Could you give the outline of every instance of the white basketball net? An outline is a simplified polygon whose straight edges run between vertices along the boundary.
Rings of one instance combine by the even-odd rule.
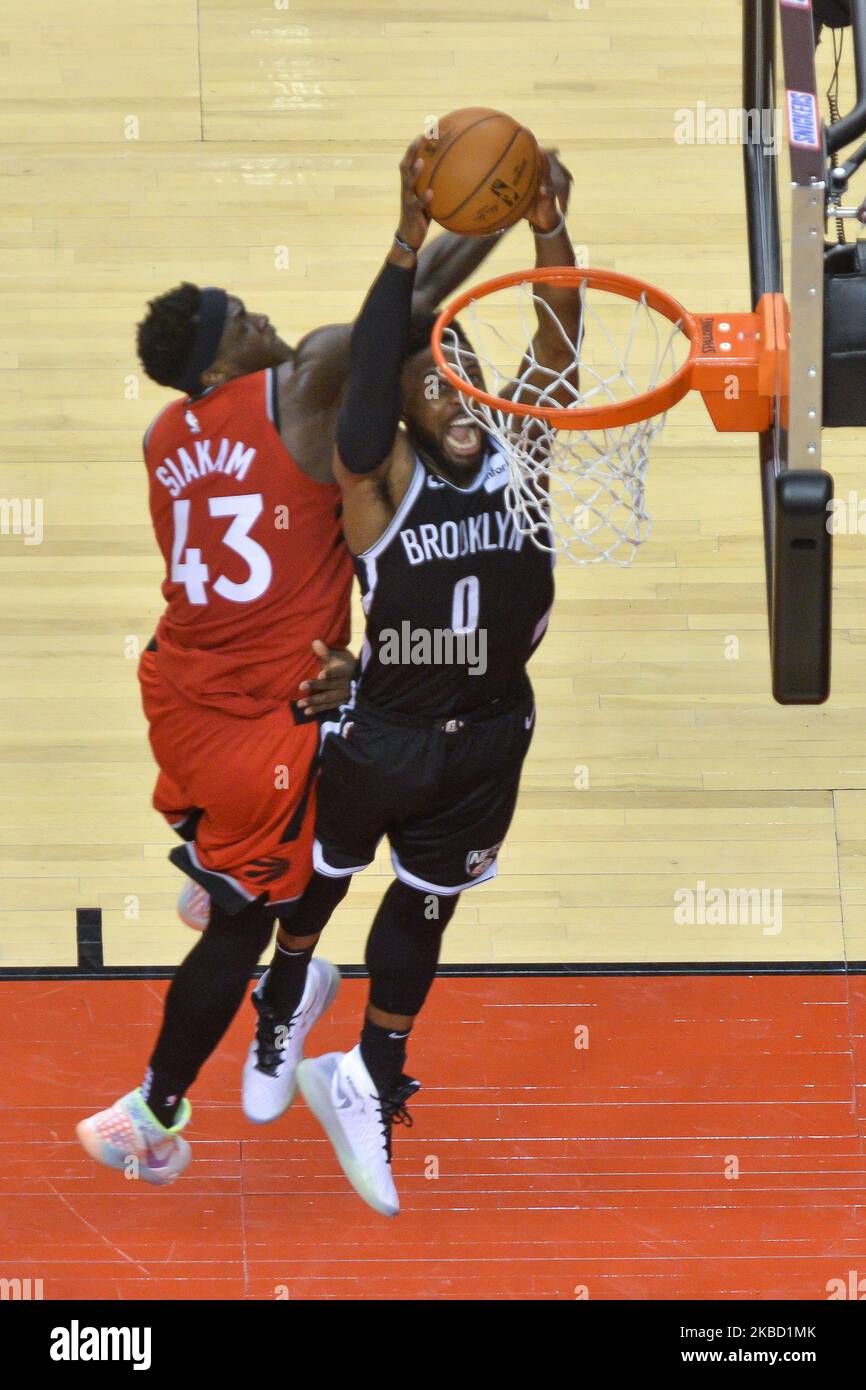
[[[510,292],[477,299],[460,312],[458,321],[472,345],[468,347],[449,324],[442,332],[442,346],[456,375],[468,383],[482,371],[485,393],[539,406],[582,407],[622,401],[650,390],[674,374],[687,352],[679,327],[648,306],[644,297],[636,301],[580,283],[581,323],[577,343],[572,342],[553,310],[537,293],[533,281],[514,283]],[[517,527],[541,549],[567,553],[580,564],[607,561],[628,567],[653,528],[645,504],[645,484],[651,443],[665,426],[664,414],[615,428],[589,430],[556,428],[543,420],[491,407],[461,392],[468,412],[502,447],[510,465],[506,503]],[[541,366],[534,357],[533,340],[537,324],[536,309],[554,323],[577,364],[559,372]]]

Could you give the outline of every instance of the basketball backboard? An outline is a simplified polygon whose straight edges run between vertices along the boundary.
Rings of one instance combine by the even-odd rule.
[[[759,436],[768,608],[774,697],[781,703],[820,703],[829,695],[831,614],[831,536],[828,525],[832,480],[821,468],[825,182],[826,157],[817,94],[812,0],[743,0],[743,106],[746,114],[744,156],[750,276],[753,307],[764,293],[784,292],[789,308],[788,380],[777,380],[773,424]],[[787,178],[790,189],[790,227],[783,228],[779,197],[779,176]],[[781,47],[782,73],[776,61]]]
[[[663,416],[689,390],[700,390],[716,430],[758,433],[773,696],[780,704],[820,704],[830,695],[832,479],[822,468],[822,430],[830,425],[866,426],[866,399],[860,407],[866,355],[866,241],[826,248],[826,216],[866,218],[866,206],[844,210],[838,201],[851,175],[866,162],[866,143],[836,168],[832,156],[866,132],[866,0],[743,0],[743,140],[751,298],[750,313],[693,314],[648,282],[594,268],[545,268],[497,277],[462,294],[441,313],[433,332],[433,349],[440,371],[462,396],[470,414],[497,439],[509,458],[511,513],[518,515],[522,481],[535,488],[542,472],[545,523],[526,534],[553,528],[558,545],[574,557],[578,544],[594,552],[578,561],[628,563],[648,533],[642,484],[653,434],[624,435],[616,431]],[[602,329],[608,345],[627,343],[617,362],[593,364],[589,359],[589,297],[583,298],[576,338],[559,323],[560,340],[575,351],[562,374],[532,362],[528,324],[550,297],[531,294],[534,283],[558,279],[585,296],[607,291],[662,314],[688,339],[687,359],[678,366],[650,357],[650,379],[641,386],[624,366],[633,341]],[[841,117],[834,102],[829,126],[821,120],[816,75],[816,32],[822,24],[852,31],[858,97],[851,113]],[[450,342],[451,362],[443,338],[453,317],[510,289],[531,292],[514,310],[522,343],[519,375],[497,363],[496,349],[505,339],[497,304],[488,323],[475,316],[470,343]],[[553,516],[549,479],[571,478],[595,488],[604,469],[600,489],[588,497],[568,487],[569,504]],[[597,544],[597,526],[619,516],[620,494],[609,486],[624,481],[631,527],[612,524],[613,543]],[[473,383],[466,361],[492,379],[492,393]],[[616,400],[613,385],[627,381],[631,399]],[[479,344],[482,328],[496,339],[490,352]],[[614,554],[616,541],[631,546],[624,561]],[[846,278],[853,293],[841,299],[837,292]],[[597,383],[606,393],[599,406],[592,398]]]

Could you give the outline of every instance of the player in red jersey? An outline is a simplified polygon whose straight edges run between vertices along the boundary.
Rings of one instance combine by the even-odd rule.
[[[154,800],[185,842],[169,856],[212,898],[209,925],[176,973],[166,998],[162,1027],[142,1086],[77,1126],[80,1140],[93,1158],[154,1183],[169,1182],[186,1168],[192,1154],[181,1133],[191,1114],[185,1094],[236,1014],[251,975],[279,919],[276,953],[253,997],[262,1026],[247,1063],[262,1087],[297,1067],[306,1034],[334,997],[340,974],[311,951],[346,887],[313,873],[311,858],[319,711],[347,697],[351,662],[327,650],[346,646],[352,567],[341,534],[339,492],[331,475],[336,421],[350,360],[351,324],[321,327],[291,349],[263,314],[251,313],[236,295],[186,284],[154,301],[138,332],[139,353],[148,376],[186,394],[166,407],[144,437],[152,519],[166,565],[165,612],[140,666],[142,697],[159,774]],[[482,261],[496,240],[445,235],[434,241],[419,263],[414,310],[426,315]],[[250,1118],[256,1115],[256,1087],[245,1087]],[[304,936],[292,935],[293,919],[303,923]]]
[[[210,896],[230,912],[255,900],[263,890],[273,912],[299,899],[310,876],[309,855],[317,727],[309,713],[299,707],[301,682],[311,678],[317,662],[313,642],[344,649],[348,640],[348,605],[351,577],[340,528],[339,505],[332,486],[315,481],[295,465],[273,426],[273,369],[236,378],[192,402],[174,402],[159,417],[144,440],[153,526],[168,569],[163,591],[167,606],[139,672],[154,754],[162,771],[154,800],[173,825],[182,829],[191,806],[204,808],[194,827],[195,838],[175,854],[175,862],[208,888]],[[218,763],[202,753],[203,740],[220,750]]]

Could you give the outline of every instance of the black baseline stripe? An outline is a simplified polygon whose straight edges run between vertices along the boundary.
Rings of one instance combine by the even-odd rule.
[[[711,961],[639,962],[454,963],[440,966],[437,973],[442,978],[537,978],[733,976],[837,976],[866,974],[866,961],[811,961],[755,961],[715,962]],[[100,908],[78,908],[76,912],[77,966],[0,966],[0,981],[53,980],[152,980],[172,978],[178,966],[145,966],[105,965],[102,938],[102,914]],[[364,964],[347,964],[339,967],[344,978],[368,978],[368,972]]]
[[[866,975],[866,961],[793,961],[785,962],[564,963],[455,963],[441,966],[437,973],[440,978],[493,978],[686,977],[825,976]],[[39,980],[149,980],[172,979],[177,966],[82,965],[77,967],[47,966],[0,966],[0,982]],[[349,979],[369,977],[363,964],[340,965],[342,977]]]

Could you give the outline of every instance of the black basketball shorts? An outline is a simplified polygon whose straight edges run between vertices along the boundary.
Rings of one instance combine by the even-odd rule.
[[[395,874],[404,884],[450,895],[491,878],[496,874],[497,855],[513,817],[523,762],[531,742],[535,719],[534,697],[528,678],[513,702],[495,704],[469,717],[423,721],[377,710],[362,701],[341,711],[341,721],[323,727],[313,865],[320,873],[340,877],[366,868],[373,860],[381,838],[388,835]]]

